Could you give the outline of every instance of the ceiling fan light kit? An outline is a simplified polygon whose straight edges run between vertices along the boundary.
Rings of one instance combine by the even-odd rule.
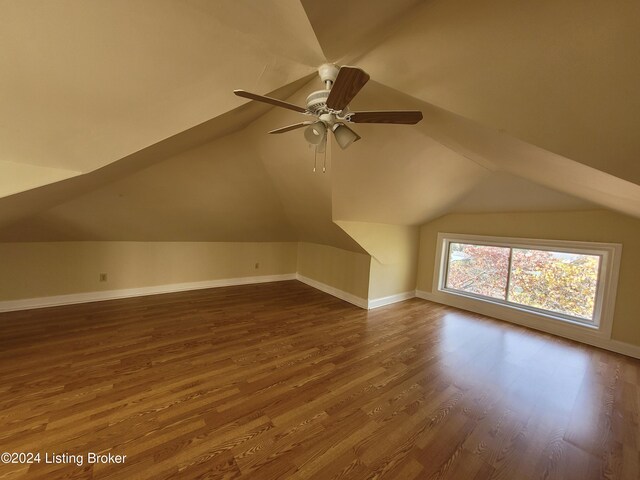
[[[345,149],[360,138],[354,131],[342,124],[336,124],[332,129],[335,138],[340,148]]]
[[[326,126],[321,120],[312,124],[306,128],[304,134],[305,138],[309,144],[314,145],[320,145],[325,140],[327,130]]]
[[[306,98],[306,108],[277,99],[241,90],[234,90],[234,95],[266,103],[316,117],[315,121],[306,121],[275,129],[267,132],[271,134],[278,134],[305,127],[304,136],[309,144],[316,147],[316,153],[324,150],[328,133],[331,131],[341,149],[345,149],[361,138],[358,134],[348,127],[345,123],[362,123],[415,124],[422,120],[422,113],[418,111],[377,111],[353,112],[349,110],[348,105],[370,78],[368,74],[359,68],[347,66],[338,67],[332,64],[323,64],[318,69],[319,77],[325,85],[325,89],[313,92]]]

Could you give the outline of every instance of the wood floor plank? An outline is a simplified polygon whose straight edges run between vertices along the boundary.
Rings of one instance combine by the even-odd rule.
[[[640,361],[470,313],[417,299],[366,312],[295,281],[266,284],[222,288],[0,314],[0,451],[86,454],[94,452],[128,455],[123,464],[0,463],[0,479],[282,479],[523,479],[640,479]]]

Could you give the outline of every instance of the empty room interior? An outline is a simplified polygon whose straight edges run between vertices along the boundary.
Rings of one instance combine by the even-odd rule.
[[[2,0],[0,12],[0,479],[261,479],[638,480],[640,476],[640,4],[636,0],[590,1],[566,0],[112,0]]]

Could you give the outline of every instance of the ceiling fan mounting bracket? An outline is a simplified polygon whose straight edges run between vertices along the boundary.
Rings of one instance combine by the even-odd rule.
[[[328,81],[332,83],[334,82],[338,74],[339,69],[336,65],[327,63],[322,65],[318,68],[318,72],[321,79],[324,84]]]

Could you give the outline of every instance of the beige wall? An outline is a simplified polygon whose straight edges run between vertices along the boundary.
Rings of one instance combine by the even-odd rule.
[[[171,284],[256,276],[299,273],[309,278],[364,299],[368,299],[370,256],[319,244],[288,242],[237,243],[225,242],[33,242],[29,243],[0,243],[0,301],[5,301],[89,292],[146,287]],[[100,273],[108,273],[108,282],[99,282]]]
[[[358,253],[324,245],[300,242],[298,248],[297,272],[301,275],[364,299],[368,299],[369,281],[369,274],[371,259],[369,255]]]
[[[369,287],[369,300],[374,300],[403,293],[414,292],[416,283],[417,258],[417,254],[407,258],[406,262],[391,264],[383,264],[372,258],[371,263]]]
[[[335,221],[344,230],[372,256],[369,278],[368,298],[372,300],[415,290],[416,281],[419,235],[419,229],[414,227],[376,223],[347,221]]]
[[[120,289],[251,276],[296,273],[297,246],[296,242],[262,243],[183,242],[50,242],[46,243],[0,243],[0,300],[11,300],[77,293]],[[99,282],[99,273],[108,273],[108,282]]]
[[[640,273],[640,221],[623,215],[601,210],[593,211],[567,212],[471,214],[449,214],[422,226],[420,234],[420,247],[417,289],[431,293],[437,237],[438,232],[456,233],[550,239],[621,243],[623,248],[612,335],[613,339],[640,346]]]

